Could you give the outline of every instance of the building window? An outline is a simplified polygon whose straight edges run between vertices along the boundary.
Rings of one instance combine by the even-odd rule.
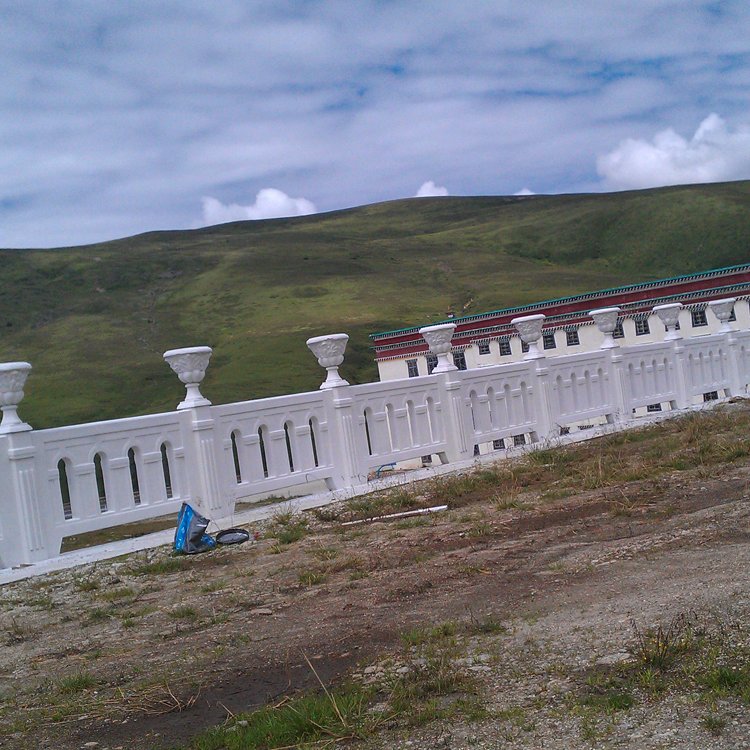
[[[648,413],[657,412],[661,412],[662,408],[661,403],[654,403],[656,404],[651,404],[647,405],[647,411]]]
[[[525,353],[529,352],[529,344],[525,343],[527,342],[522,341],[521,346],[522,352]]]
[[[467,370],[467,366],[464,352],[463,351],[459,352],[453,352],[453,361],[455,366],[460,370]]]
[[[718,400],[718,392],[716,391],[710,391],[712,392],[707,392],[703,394],[703,401],[706,402],[712,401],[714,400]]]
[[[408,377],[412,378],[413,377],[418,377],[419,375],[417,361],[416,359],[408,359],[407,362]]]
[[[431,374],[437,365],[438,361],[437,356],[433,354],[428,354],[426,358],[428,375]]]
[[[490,354],[490,346],[489,342],[483,341],[484,342],[479,342],[478,347],[480,355],[485,355]]]
[[[546,351],[546,349],[552,349],[556,348],[555,336],[553,331],[549,331],[547,332],[543,332],[543,347]]]
[[[636,336],[649,335],[650,331],[648,320],[647,318],[640,318],[635,320],[635,332]]]
[[[499,350],[501,356],[510,356],[512,352],[511,351],[511,346],[509,340],[500,340],[499,343]]]
[[[624,338],[623,324],[622,320],[618,320],[613,331],[613,338],[617,339],[620,338]]]
[[[526,445],[526,441],[525,436],[524,434],[513,435],[513,442],[514,446],[521,446]]]
[[[733,322],[736,321],[736,316],[734,306],[731,311],[730,315],[728,319],[729,322]]]
[[[492,445],[494,450],[504,450],[505,446],[504,439],[500,438],[502,439],[496,439],[492,441]]]
[[[693,327],[698,327],[707,326],[708,324],[706,313],[704,309],[695,309],[691,311],[691,318]]]
[[[579,334],[577,329],[571,330],[566,330],[566,342],[567,346],[576,346],[580,345]]]

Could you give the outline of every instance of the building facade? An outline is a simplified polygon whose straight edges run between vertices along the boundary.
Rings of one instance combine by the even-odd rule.
[[[621,310],[615,335],[625,345],[664,341],[665,327],[652,309],[658,305],[680,303],[684,306],[679,315],[679,329],[683,337],[703,335],[719,331],[719,322],[707,307],[710,301],[731,297],[736,298],[732,320],[736,320],[741,329],[750,328],[750,263],[704,272],[598,291],[441,321],[457,324],[451,345],[454,364],[460,369],[472,369],[522,360],[526,349],[511,321],[517,317],[541,313],[545,315],[541,347],[549,357],[599,349],[604,337],[588,314],[592,309],[617,306]],[[419,326],[370,334],[381,381],[387,381],[430,374],[437,363],[419,332]]]

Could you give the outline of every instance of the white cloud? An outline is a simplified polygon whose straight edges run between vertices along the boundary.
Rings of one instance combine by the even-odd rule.
[[[514,193],[514,196],[529,196],[534,195],[536,194],[527,187],[525,187],[520,190]]]
[[[264,188],[257,193],[255,202],[251,205],[225,204],[212,197],[202,197],[204,223],[209,225],[244,220],[253,220],[308,215],[316,212],[316,207],[312,202],[304,198],[292,198],[282,191],[274,188]]]
[[[597,159],[597,171],[604,179],[606,187],[618,189],[635,189],[665,185],[713,182],[750,178],[750,127],[740,127],[732,131],[720,116],[713,113],[704,119],[690,140],[684,138],[671,128],[658,132],[651,141],[629,138],[623,141],[613,150]]]
[[[431,180],[423,183],[415,194],[415,197],[428,197],[445,196],[449,195],[448,189],[443,186],[438,186]]]

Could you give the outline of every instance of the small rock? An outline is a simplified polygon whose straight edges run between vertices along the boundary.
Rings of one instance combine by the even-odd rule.
[[[607,655],[600,658],[596,662],[597,665],[613,665],[622,663],[630,660],[631,656],[629,652],[619,652]]]
[[[273,610],[266,608],[258,608],[250,610],[249,614],[254,615],[260,615],[269,616],[273,614]]]

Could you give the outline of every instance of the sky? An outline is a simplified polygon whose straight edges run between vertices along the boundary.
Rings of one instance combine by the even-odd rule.
[[[674,184],[750,179],[750,2],[742,1],[602,0],[421,0],[201,0],[0,0],[0,247],[52,247],[96,242],[152,230],[193,228],[228,221],[308,214],[410,196],[539,194],[619,190]]]

